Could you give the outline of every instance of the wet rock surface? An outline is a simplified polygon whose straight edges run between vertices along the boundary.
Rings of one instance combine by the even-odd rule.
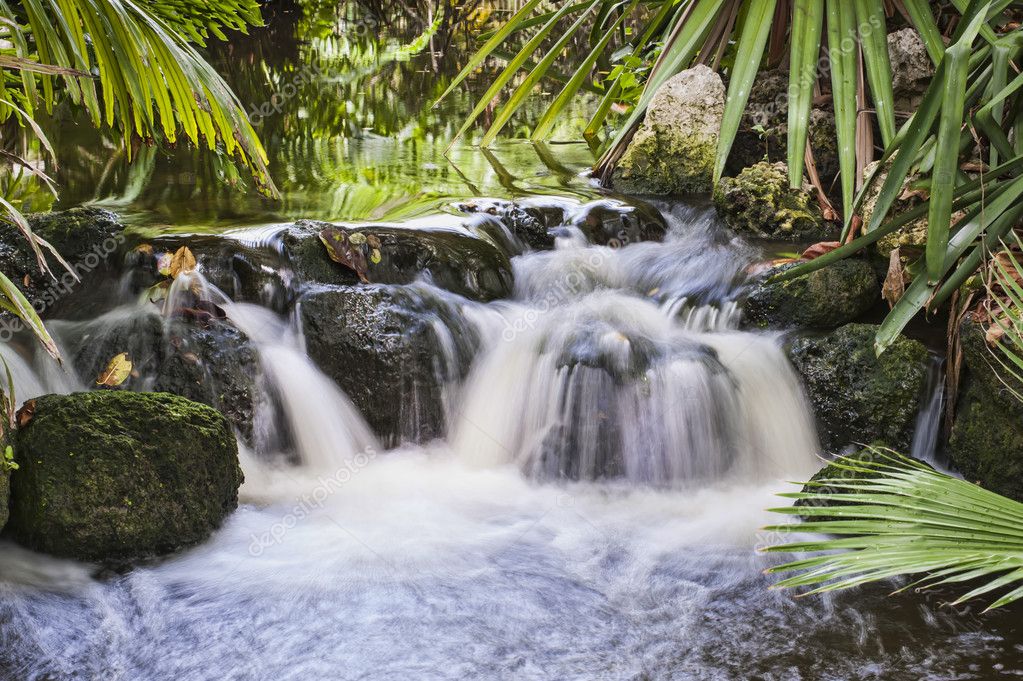
[[[77,331],[74,342],[68,344],[69,358],[85,385],[92,385],[111,359],[119,353],[127,353],[133,364],[134,375],[117,387],[123,390],[169,392],[211,406],[224,413],[246,443],[252,442],[254,416],[261,393],[260,380],[262,372],[256,351],[250,340],[228,320],[208,319],[201,323],[178,319],[167,319],[153,311],[123,309],[89,323]]]
[[[1023,406],[1012,392],[1023,394],[1023,386],[1015,379],[1006,375],[996,357],[987,346],[984,326],[974,321],[969,316],[960,323],[960,339],[963,355],[963,368],[954,424],[948,450],[951,462],[967,480],[979,482],[983,487],[1023,502]]]
[[[479,342],[476,332],[462,320],[452,302],[421,288],[372,285],[331,287],[313,291],[301,298],[301,322],[309,357],[342,388],[386,445],[394,445],[404,441],[425,442],[443,435],[446,423],[444,388],[449,382],[464,377]]]
[[[20,467],[12,479],[11,517],[7,530],[19,544],[58,556],[118,565],[170,552],[203,541],[237,505],[237,493],[242,480],[236,444],[227,420],[214,409],[170,394],[96,391],[87,393],[43,396],[36,400],[34,416],[17,434],[16,449]]]
[[[78,279],[66,270],[47,248],[40,247],[53,275],[41,272],[36,255],[20,231],[8,223],[0,223],[0,270],[14,282],[41,315],[51,315],[67,308],[71,294],[93,285],[100,275],[111,272],[118,263],[119,253],[125,241],[124,226],[112,212],[94,208],[73,208],[65,211],[31,214],[27,217],[33,233],[49,242],[71,267]]]
[[[789,357],[803,381],[812,410],[815,415],[822,444],[828,452],[837,452],[853,444],[881,443],[898,451],[908,451],[912,441],[914,427],[926,381],[928,352],[920,342],[902,336],[879,357],[875,355],[874,340],[878,327],[870,324],[849,324],[825,335],[800,337],[793,341],[789,350]]]
[[[512,290],[512,270],[508,256],[492,243],[457,226],[451,229],[413,229],[396,225],[376,225],[344,226],[301,220],[282,234],[283,246],[298,280],[305,283],[351,285],[360,282],[356,271],[331,260],[319,235],[324,229],[338,229],[345,235],[373,236],[380,241],[377,257],[363,239],[362,248],[366,263],[365,275],[369,282],[380,284],[409,284],[426,274],[437,286],[474,300],[486,301],[507,297]]]
[[[770,281],[770,277],[796,266],[788,264],[767,271],[754,282],[747,297],[742,304],[745,325],[757,328],[805,328],[830,329],[855,320],[870,310],[880,299],[880,286],[874,270],[866,260],[846,258],[805,275],[786,281]]]

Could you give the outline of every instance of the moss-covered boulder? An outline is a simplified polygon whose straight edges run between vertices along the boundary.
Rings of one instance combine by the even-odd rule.
[[[965,478],[1006,496],[1023,502],[1023,405],[1013,396],[1012,391],[1023,394],[1023,385],[1000,370],[999,362],[987,347],[984,327],[968,317],[960,325],[960,337],[963,359],[960,381],[961,390],[957,401],[956,416],[948,449],[951,462]]]
[[[876,251],[886,259],[895,248],[921,248],[926,244],[928,224],[927,215],[923,216],[880,238],[876,245]],[[879,169],[879,162],[875,161],[867,165],[864,171],[864,177],[868,179],[876,173],[875,179],[867,188],[860,209],[861,216],[865,224],[871,220],[882,187],[887,177],[887,166]],[[915,184],[920,178],[912,174],[905,182],[902,189],[891,210],[890,215],[901,214],[918,207],[926,201],[926,193],[913,191]]]
[[[443,435],[445,428],[444,389],[447,384],[463,379],[480,342],[477,333],[465,320],[451,300],[435,295],[434,291],[419,287],[366,285],[360,286],[319,288],[300,299],[302,326],[310,358],[343,389],[385,445],[392,446],[404,442],[424,442]]]
[[[719,75],[703,64],[674,75],[658,89],[650,103],[643,122],[633,137],[613,174],[612,183],[617,191],[630,194],[675,195],[706,193],[711,190],[716,151],[724,109],[725,87]]]
[[[810,240],[824,238],[831,230],[822,219],[820,211],[809,187],[794,189],[790,188],[786,164],[761,162],[747,168],[734,177],[722,178],[713,192],[714,201],[719,213],[730,227],[741,235],[774,239]]]
[[[320,238],[320,233],[326,229],[338,230],[349,238],[356,234],[365,262],[365,277],[374,284],[407,284],[426,276],[437,286],[475,300],[488,301],[509,296],[512,290],[513,275],[509,257],[491,241],[471,231],[456,221],[448,228],[416,228],[399,225],[336,225],[322,222],[300,221],[282,234],[283,247],[296,277],[300,282],[339,285],[356,285],[360,280],[355,271],[332,260]]]
[[[98,391],[65,395],[49,395],[35,399],[32,419],[17,432],[15,447],[20,468],[12,474],[10,536],[27,547],[59,556],[118,565],[163,554],[203,541],[237,507],[237,493],[242,480],[236,443],[226,418],[212,408],[170,394]]]
[[[912,441],[915,423],[926,382],[928,355],[926,348],[917,341],[901,337],[879,357],[875,353],[874,342],[878,326],[869,324],[849,324],[823,336],[798,337],[789,347],[789,355],[797,372],[802,378],[811,407],[815,415],[821,440],[826,450],[836,453],[849,445],[880,442],[898,451],[908,451]]]
[[[124,227],[113,213],[96,208],[74,208],[69,210],[27,215],[33,233],[49,242],[71,266],[79,280],[64,268],[46,248],[41,249],[56,279],[40,271],[37,256],[19,230],[5,222],[0,222],[0,268],[22,291],[40,314],[52,313],[67,305],[72,294],[88,287],[88,282],[98,273],[111,270],[118,264],[117,257],[125,241]]]
[[[805,275],[787,281],[770,281],[771,277],[796,265],[788,264],[766,271],[753,284],[742,304],[744,324],[756,328],[803,328],[832,329],[856,319],[872,308],[880,299],[880,288],[876,274],[868,262],[857,259],[844,259]]]

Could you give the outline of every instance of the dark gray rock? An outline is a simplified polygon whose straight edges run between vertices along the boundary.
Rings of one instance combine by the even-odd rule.
[[[386,445],[392,445],[405,441],[424,442],[443,435],[445,428],[443,392],[446,383],[463,377],[479,343],[476,332],[467,324],[452,303],[426,288],[370,285],[366,286],[333,287],[310,292],[300,300],[301,318],[308,353],[312,360],[343,389]]]
[[[869,311],[880,299],[880,287],[874,270],[866,260],[846,258],[805,275],[786,281],[769,281],[770,277],[796,265],[790,264],[769,270],[754,283],[749,294],[742,304],[745,324],[757,328],[806,328],[831,329],[852,321]]]
[[[898,451],[909,451],[920,402],[926,383],[928,355],[926,348],[917,341],[901,337],[879,357],[875,354],[874,341],[878,326],[868,324],[849,324],[823,336],[799,337],[790,345],[789,355],[797,372],[802,378],[810,404],[815,415],[822,443],[827,451],[835,452],[854,444],[882,443]]]
[[[507,297],[512,291],[512,270],[508,256],[492,243],[458,226],[451,229],[415,229],[393,225],[342,226],[319,222],[300,221],[282,235],[284,249],[298,280],[304,283],[351,285],[360,282],[354,271],[331,260],[319,236],[321,229],[336,227],[346,233],[377,237],[381,242],[379,263],[371,262],[369,244],[364,245],[367,258],[367,277],[371,283],[388,284],[409,284],[427,273],[437,286],[474,300],[487,301]]]
[[[996,357],[987,346],[984,327],[967,316],[960,324],[960,338],[963,360],[956,414],[948,450],[951,462],[967,480],[978,482],[985,488],[1023,502],[1023,405],[1012,393],[1023,394],[1023,385],[1004,371]]]

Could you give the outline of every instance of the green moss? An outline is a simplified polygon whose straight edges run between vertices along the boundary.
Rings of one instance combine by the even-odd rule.
[[[777,327],[781,328],[792,327],[830,329],[852,321],[864,314],[880,300],[880,288],[874,270],[865,260],[845,259],[803,276],[781,282],[767,281],[771,276],[796,266],[792,263],[773,269],[755,284],[743,304],[744,316],[747,324],[759,328]]]
[[[716,153],[717,137],[693,133],[685,134],[678,131],[656,128],[637,135],[616,168],[613,177],[613,183],[617,191],[635,194],[662,195],[681,195],[706,193],[711,190]]]
[[[962,383],[964,387],[957,404],[957,412],[949,445],[949,455],[952,462],[966,479],[978,482],[986,488],[1023,502],[1023,407],[1010,390],[1023,391],[1023,385],[998,370],[999,364],[986,345],[984,327],[968,318],[960,326],[960,339],[963,355]]]
[[[741,234],[767,238],[798,239],[823,237],[829,231],[823,220],[810,192],[800,189],[790,189],[787,168],[784,163],[773,164],[762,161],[745,169],[736,177],[721,179],[714,191],[714,200],[719,212],[731,228]]]
[[[809,400],[816,416],[822,443],[828,451],[836,452],[851,444],[880,442],[898,451],[907,451],[912,441],[913,432],[926,377],[928,354],[926,348],[917,341],[900,336],[879,358],[874,352],[874,340],[878,327],[870,324],[848,324],[822,337],[802,337],[793,342],[789,354],[798,373],[802,376]]]
[[[60,556],[115,564],[165,553],[203,540],[237,506],[237,491],[242,479],[234,438],[225,417],[211,408],[170,394],[101,391],[68,395],[53,395],[37,398],[34,418],[17,433],[16,450],[20,467],[12,476],[10,532],[17,541],[31,548]]]
[[[966,390],[957,407],[957,415],[949,445],[950,459],[966,480],[978,482],[986,488],[1019,501],[1023,501],[1023,408],[1005,408],[980,386],[980,382],[973,382]]]

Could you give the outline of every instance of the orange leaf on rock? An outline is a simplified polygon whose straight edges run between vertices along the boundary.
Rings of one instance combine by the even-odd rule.
[[[356,273],[362,283],[370,283],[366,275],[368,266],[365,249],[368,240],[366,236],[357,232],[350,235],[344,230],[330,226],[320,231],[319,237],[326,249],[328,256],[334,261],[346,267]]]
[[[97,377],[96,384],[101,386],[112,387],[117,387],[126,381],[132,372],[133,364],[127,354],[122,352],[111,359],[108,364],[105,370]]]
[[[181,246],[173,255],[170,261],[168,274],[175,279],[179,274],[191,272],[196,268],[196,259],[190,250],[187,246]]]

